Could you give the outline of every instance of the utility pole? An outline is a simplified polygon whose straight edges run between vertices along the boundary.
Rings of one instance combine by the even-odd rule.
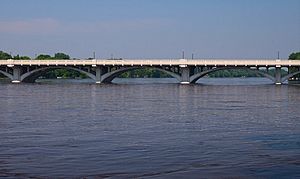
[[[93,59],[97,58],[96,57],[96,55],[94,51],[93,53]]]
[[[182,59],[186,58],[185,57],[185,53],[186,52],[182,51]]]
[[[192,59],[194,59],[194,53],[192,53]]]
[[[278,61],[280,58],[280,51],[278,51],[277,56]]]

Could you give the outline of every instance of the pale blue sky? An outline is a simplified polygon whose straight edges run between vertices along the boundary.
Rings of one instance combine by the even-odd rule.
[[[300,0],[1,0],[0,23],[0,49],[15,54],[28,55],[32,57],[36,54],[44,53],[52,54],[58,51],[68,53],[73,57],[84,58],[91,57],[94,50],[98,58],[108,58],[112,53],[114,57],[133,58],[180,58],[182,49],[189,58],[193,52],[196,58],[276,58],[278,49],[281,53],[281,57],[286,58],[292,51],[300,51]]]

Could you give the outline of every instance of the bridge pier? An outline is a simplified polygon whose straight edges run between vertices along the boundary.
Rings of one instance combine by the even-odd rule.
[[[180,66],[181,74],[181,79],[180,83],[183,84],[190,84],[190,68],[185,65],[183,66],[184,65]]]
[[[21,81],[21,68],[16,66],[14,66],[13,69],[13,76],[12,83],[20,83]]]
[[[101,82],[101,78],[102,70],[100,66],[97,66],[95,70],[96,74],[96,84],[100,84]]]
[[[281,73],[281,67],[276,67],[275,70],[275,84],[277,85],[281,85],[282,84]]]

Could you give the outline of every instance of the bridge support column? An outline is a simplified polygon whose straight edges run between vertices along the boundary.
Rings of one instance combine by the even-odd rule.
[[[181,79],[180,83],[183,84],[190,84],[190,70],[186,65],[184,66],[180,66],[181,74]]]
[[[96,70],[96,84],[100,84],[101,82],[101,78],[102,70],[100,66],[97,66],[95,72]]]
[[[277,85],[281,85],[281,67],[276,67],[275,72],[275,84]]]
[[[21,68],[19,67],[14,66],[13,69],[13,76],[12,83],[20,83],[21,81]]]

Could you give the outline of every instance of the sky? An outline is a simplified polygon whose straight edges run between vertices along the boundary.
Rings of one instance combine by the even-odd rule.
[[[73,58],[85,58],[92,57],[94,51],[97,58],[181,58],[183,50],[186,58],[191,58],[193,53],[195,58],[276,58],[279,50],[281,59],[287,58],[291,52],[300,51],[300,0],[25,0],[0,0],[0,50],[5,51],[14,55],[18,54],[33,57],[39,54],[48,54],[52,55],[57,52],[67,53]]]

